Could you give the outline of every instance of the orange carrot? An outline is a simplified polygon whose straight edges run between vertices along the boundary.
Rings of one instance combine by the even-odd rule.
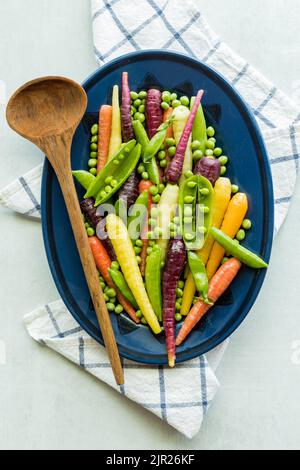
[[[141,238],[143,242],[143,245],[142,250],[140,255],[141,259],[140,269],[143,277],[145,276],[146,263],[147,255],[147,250],[149,245],[149,241],[147,237],[148,229],[148,219],[141,233]],[[152,181],[146,180],[142,180],[139,185],[139,189],[140,193],[145,192],[143,191],[148,191],[148,215],[150,214],[152,203],[152,196],[149,190],[153,185]]]
[[[111,278],[109,274],[109,270],[111,266],[111,260],[104,247],[100,240],[96,237],[89,237],[89,244],[93,254],[96,266],[103,277],[108,286],[115,289],[117,294],[117,298],[119,302],[123,307],[132,320],[136,322],[136,323],[140,323],[140,319],[136,316],[136,312],[132,306],[123,295],[116,287]]]
[[[209,287],[208,298],[212,301],[212,305],[205,304],[202,300],[199,301],[195,304],[186,318],[176,339],[176,345],[179,346],[183,342],[194,327],[223,294],[235,278],[242,265],[237,259],[233,258],[222,265],[210,281]]]
[[[112,116],[112,106],[107,105],[103,105],[100,109],[99,116],[99,124],[98,147],[98,158],[97,173],[99,173],[105,165],[107,161],[108,157],[110,141],[111,134]]]

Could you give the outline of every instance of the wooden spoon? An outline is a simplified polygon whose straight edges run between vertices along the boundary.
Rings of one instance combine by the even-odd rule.
[[[124,384],[124,377],[117,346],[95,264],[86,233],[71,170],[71,161],[70,157],[72,140],[76,129],[84,115],[87,105],[87,96],[82,87],[69,79],[58,77],[46,77],[29,82],[16,91],[8,103],[6,116],[8,123],[13,130],[36,145],[44,152],[51,164],[57,176],[65,201],[80,257],[106,348],[117,384]]]

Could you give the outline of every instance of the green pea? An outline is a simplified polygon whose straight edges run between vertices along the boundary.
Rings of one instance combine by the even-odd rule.
[[[176,225],[180,224],[180,217],[176,216],[175,216],[173,220],[173,221]]]
[[[152,252],[154,250],[150,247],[148,247],[147,249],[147,253],[149,256]]]
[[[162,183],[161,182],[158,186],[158,189],[160,194],[164,191],[165,187],[166,186]]]
[[[161,104],[161,108],[164,110],[165,110],[169,109],[170,105],[166,102],[164,100]]]
[[[98,145],[96,143],[92,143],[90,146],[90,148],[92,151],[96,151],[98,149]]]
[[[221,262],[222,265],[226,263],[229,259],[228,257],[224,257]]]
[[[217,158],[218,157],[222,155],[222,149],[218,147],[217,146],[214,150],[214,154]]]
[[[134,249],[135,254],[138,255],[141,253],[142,249],[143,248],[135,246]]]
[[[239,186],[234,184],[231,186],[231,191],[234,195],[235,194],[239,192]]]
[[[114,165],[118,166],[120,164],[120,160],[116,159],[114,159],[113,162]]]
[[[141,164],[140,164],[137,169],[138,173],[141,174],[144,172],[145,172],[145,166]]]
[[[192,224],[193,220],[193,218],[191,217],[184,217],[184,224],[188,225],[191,224]]]
[[[115,310],[115,305],[111,302],[109,302],[105,305],[107,306],[107,310],[110,312],[114,312]]]
[[[176,301],[181,304],[179,305],[182,305],[183,298],[177,298],[178,299]]]
[[[228,157],[226,156],[221,156],[218,160],[220,161],[221,165],[225,166],[228,162]]]
[[[141,106],[142,105],[142,101],[140,99],[136,99],[133,104],[135,107],[136,108],[138,109],[140,105]]]
[[[158,204],[160,201],[160,195],[158,194],[152,198],[152,200],[154,204]]]
[[[142,317],[141,319],[141,323],[145,325],[149,324],[148,323],[145,317]]]
[[[240,245],[240,241],[236,239],[234,239],[233,242],[236,246]]]
[[[97,158],[98,157],[98,153],[93,151],[91,152],[90,153],[90,158]]]
[[[195,198],[192,196],[185,196],[184,199],[184,203],[188,204],[192,204],[194,202]]]
[[[170,100],[172,101],[177,100],[177,94],[176,93],[172,93],[170,96]]]
[[[142,314],[141,310],[137,310],[136,313],[137,318],[140,318],[138,319],[142,318]]]
[[[91,227],[90,226],[87,230],[87,234],[89,237],[93,237],[95,234],[95,230]]]
[[[160,160],[164,160],[166,156],[166,152],[163,150],[161,150],[158,154],[158,159]]]
[[[176,231],[176,227],[177,228],[175,224],[172,222],[169,224],[169,227],[170,231]]]
[[[163,233],[162,229],[159,227],[155,227],[154,232],[154,233],[157,237],[161,237]]]
[[[195,235],[191,233],[185,233],[185,237],[186,241],[193,241],[195,239]]]
[[[193,181],[191,181],[187,183],[187,186],[192,189],[194,189],[197,185],[197,183]]]
[[[252,225],[252,224],[251,220],[247,219],[245,219],[242,224],[242,227],[246,230],[247,230],[251,229]]]
[[[177,286],[178,288],[183,289],[185,284],[184,281],[180,280],[179,282],[178,280]]]
[[[104,296],[105,302],[109,302],[109,298],[105,292],[104,291]]]
[[[152,218],[156,218],[158,216],[159,212],[159,211],[158,209],[153,207],[152,209],[151,207],[151,216]]]
[[[138,264],[139,265],[140,265],[142,260],[140,256],[138,256],[140,255],[136,256],[136,260]]]
[[[215,148],[215,144],[212,140],[208,140],[206,143],[206,145],[207,149],[214,150]]]
[[[169,146],[168,153],[170,157],[174,157],[176,153],[176,148],[175,146],[171,146],[170,148]]]
[[[87,222],[83,225],[85,225],[85,228],[89,228],[91,225],[90,226],[89,222]]]
[[[171,93],[168,91],[164,91],[162,94],[162,100],[167,103],[169,103],[171,99]]]
[[[208,137],[214,137],[215,133],[215,129],[211,126],[207,128],[207,133]]]
[[[191,207],[187,206],[185,207],[184,208],[184,215],[187,217],[191,217],[193,214],[193,209]]]
[[[131,98],[133,101],[138,99],[139,97],[138,93],[137,93],[133,91],[131,91],[130,94]]]
[[[155,241],[149,241],[148,243],[150,247],[155,247],[155,249],[157,245],[156,245]]]
[[[116,292],[114,288],[109,288],[106,292],[106,293],[110,299],[111,298],[116,297]]]
[[[176,237],[177,233],[176,231],[170,231],[170,238],[173,239]]]
[[[139,239],[135,241],[135,245],[139,247],[143,247],[143,241]]]
[[[92,168],[97,166],[97,159],[91,159],[88,161],[88,165],[91,169]]]
[[[104,290],[106,286],[105,282],[104,281],[100,281],[100,283],[102,290]]]
[[[227,170],[226,166],[221,166],[221,176],[224,176],[226,174]]]
[[[191,146],[193,151],[195,151],[199,149],[201,145],[200,141],[196,140],[194,141],[193,141]]]
[[[188,97],[186,96],[182,96],[180,99],[180,101],[182,105],[187,107],[189,106],[189,102],[190,102]]]
[[[142,176],[142,179],[147,180],[149,179],[149,175],[148,172],[144,171],[141,176]]]
[[[168,163],[166,159],[162,160],[160,162],[160,167],[162,168],[166,168],[166,167]]]
[[[176,297],[180,298],[183,297],[183,290],[180,288],[176,288]]]
[[[210,212],[210,208],[206,206],[201,206],[200,208],[200,212],[204,214],[208,214]]]
[[[105,189],[105,191],[108,195],[111,191],[112,193],[112,187],[110,186],[106,186]]]
[[[147,235],[147,237],[150,241],[152,238],[152,241],[155,237],[155,236],[154,232],[150,231],[149,231]]]
[[[157,224],[157,223],[156,219],[150,218],[148,222],[150,227],[155,228]]]
[[[208,188],[202,188],[200,191],[200,193],[204,196],[206,196],[210,194],[210,192]]]
[[[113,179],[113,177],[111,176],[107,177],[105,180],[105,184],[109,185]]]
[[[118,262],[116,261],[112,261],[111,265],[111,269],[115,270],[119,270],[120,268],[120,266]]]
[[[122,305],[118,304],[115,308],[115,313],[117,314],[121,314],[123,311],[124,310]]]
[[[90,168],[89,172],[93,175],[96,176],[97,174],[97,169],[95,168]]]
[[[101,199],[102,198],[103,198],[107,196],[107,194],[104,190],[100,192]]]
[[[165,142],[168,147],[176,146],[175,145],[176,143],[174,138],[167,138]]]
[[[181,102],[180,101],[176,99],[177,100],[173,100],[172,103],[172,107],[175,108],[181,105]]]
[[[158,194],[158,190],[157,186],[152,186],[150,189],[150,194],[154,196]]]
[[[239,231],[236,236],[236,238],[238,241],[242,241],[244,240],[246,235],[244,230],[242,229],[240,230]]]
[[[140,113],[144,114],[145,110],[145,105],[140,105],[138,109],[139,113]]]
[[[180,322],[182,319],[182,315],[180,313],[176,313],[175,316],[175,318],[176,322]]]
[[[114,178],[111,182],[111,187],[113,187],[113,188],[117,186],[118,185],[118,181],[115,179]]]
[[[93,136],[98,134],[99,128],[98,124],[94,124],[91,129],[91,133]]]
[[[205,156],[210,157],[212,157],[214,154],[213,150],[209,149],[208,148],[205,152]]]
[[[135,106],[131,106],[131,116],[135,116],[134,115],[136,111],[137,110],[133,107]]]
[[[120,154],[118,158],[120,158],[118,159],[122,161],[125,157],[125,156],[122,152],[122,154]]]
[[[197,228],[198,232],[199,233],[202,235],[205,235],[207,232],[207,228],[205,226],[201,226]]]
[[[138,97],[143,100],[144,99],[147,97],[147,92],[143,90],[138,93]]]
[[[181,306],[180,302],[176,302],[175,304],[175,308],[178,312],[179,311],[181,310]]]
[[[138,121],[139,120],[142,124],[145,120],[145,115],[143,113],[139,113]]]
[[[197,151],[193,152],[193,158],[196,160],[200,160],[203,156],[203,152],[200,150],[195,150]]]
[[[96,135],[91,138],[91,143],[97,143],[98,141],[98,135]]]
[[[185,178],[188,179],[192,177],[193,176],[194,176],[193,172],[192,171],[188,171],[184,173]]]
[[[139,112],[136,112],[133,117],[134,117],[134,120],[139,120],[140,114]]]

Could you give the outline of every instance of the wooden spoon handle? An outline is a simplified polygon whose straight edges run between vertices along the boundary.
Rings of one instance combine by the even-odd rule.
[[[59,171],[56,167],[56,173],[61,187],[68,212],[81,261],[99,324],[108,355],[117,384],[120,385],[124,384],[124,376],[119,354],[113,330],[100,283],[98,274],[92,253],[88,241],[86,230],[84,226],[83,220],[77,195],[71,171],[66,171],[66,167],[63,171]],[[67,162],[67,156],[64,161]]]

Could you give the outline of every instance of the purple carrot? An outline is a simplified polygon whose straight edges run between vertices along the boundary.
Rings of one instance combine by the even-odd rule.
[[[197,91],[198,92],[191,111],[188,120],[181,137],[179,143],[177,147],[176,153],[173,159],[169,165],[166,172],[166,177],[169,182],[174,184],[178,182],[181,176],[184,162],[185,154],[190,136],[193,126],[196,115],[204,93],[204,90]]]
[[[174,368],[175,362],[175,312],[176,292],[177,284],[185,267],[186,261],[186,251],[184,242],[181,240],[172,240],[170,243],[166,261],[166,264],[163,276],[163,316],[166,339],[166,344],[168,355],[169,366]]]
[[[204,157],[199,160],[195,166],[194,172],[196,175],[200,175],[208,179],[211,183],[214,186],[221,173],[221,164],[219,160],[205,157]]]
[[[139,183],[140,181],[136,170],[134,170],[121,189],[118,194],[119,194],[119,198],[123,200],[127,205],[127,209],[128,209],[134,204],[136,200],[139,195]]]
[[[122,128],[122,132],[123,142],[128,142],[135,137],[133,129],[131,113],[131,101],[130,90],[128,82],[128,73],[123,71],[122,80],[122,107],[121,114]]]
[[[94,206],[95,202],[93,198],[87,198],[82,201],[80,205],[83,213],[89,221],[95,230],[98,238],[100,239],[103,245],[106,250],[112,261],[116,261],[116,256],[111,242],[105,229],[104,225],[105,223],[103,219],[97,212],[97,208]]]
[[[161,106],[162,96],[160,91],[155,89],[150,89],[147,94],[146,105],[146,117],[148,136],[150,140],[156,133],[163,120],[163,112]]]

